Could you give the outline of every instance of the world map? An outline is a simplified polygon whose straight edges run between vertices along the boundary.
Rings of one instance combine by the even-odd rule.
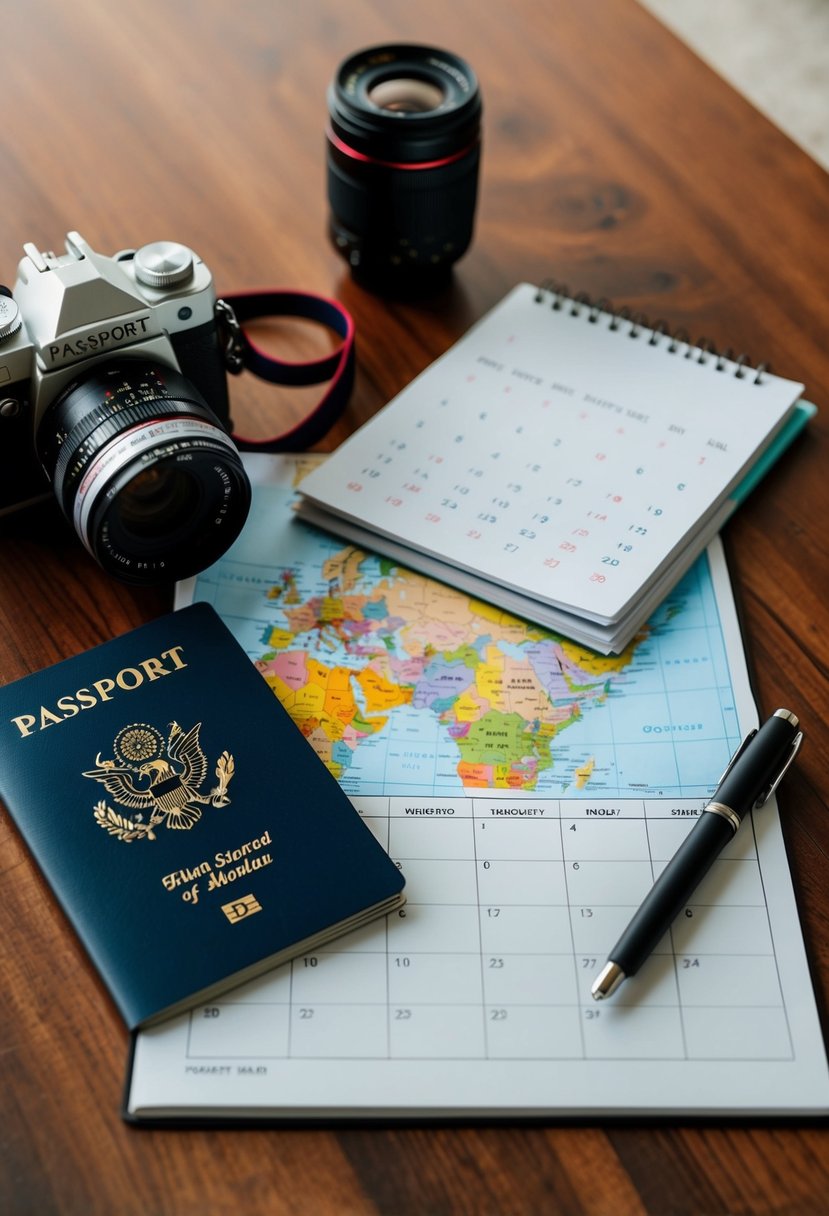
[[[489,790],[536,797],[707,796],[738,742],[737,718],[708,560],[703,556],[629,646],[618,656],[603,656],[294,519],[295,488],[313,457],[247,457],[254,482],[254,503],[243,533],[222,559],[183,588],[178,602],[200,599],[213,603],[311,746],[348,793],[438,797]]]

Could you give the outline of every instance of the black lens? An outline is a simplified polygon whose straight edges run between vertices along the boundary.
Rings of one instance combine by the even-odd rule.
[[[178,371],[144,360],[126,358],[122,361],[100,364],[71,384],[48,408],[38,429],[38,453],[60,504],[86,547],[106,570],[129,582],[146,583],[189,577],[214,562],[237,537],[250,507],[250,486],[235,445],[194,387]]]
[[[327,94],[330,122],[327,145],[327,168],[331,239],[358,278],[373,287],[403,292],[436,285],[468,248],[473,230],[480,152],[481,97],[476,77],[465,61],[446,51],[421,46],[391,45],[361,51],[341,63]]]

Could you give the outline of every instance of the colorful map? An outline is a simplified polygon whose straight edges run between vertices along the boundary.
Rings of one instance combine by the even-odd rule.
[[[222,559],[183,588],[179,603],[195,598],[213,603],[316,752],[350,795],[393,794],[436,797],[486,790],[550,797],[708,795],[738,741],[737,718],[707,558],[702,558],[622,655],[605,657],[308,526],[291,516],[296,484],[308,467],[309,457],[255,457],[248,466],[254,480],[254,503],[244,533]]]

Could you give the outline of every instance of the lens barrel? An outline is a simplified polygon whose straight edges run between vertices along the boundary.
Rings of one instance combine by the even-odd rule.
[[[401,292],[437,285],[470,245],[473,229],[480,156],[481,98],[477,79],[466,61],[446,51],[418,45],[390,45],[366,49],[351,56],[340,65],[328,90],[327,175],[330,212],[329,234],[333,244],[350,265],[356,278],[373,287]]]
[[[237,537],[247,516],[251,499],[250,485],[232,440],[192,384],[176,370],[144,359],[127,359],[100,364],[69,385],[46,410],[38,430],[37,451],[60,505],[90,553],[104,569],[126,582],[146,584],[189,577],[214,562]]]

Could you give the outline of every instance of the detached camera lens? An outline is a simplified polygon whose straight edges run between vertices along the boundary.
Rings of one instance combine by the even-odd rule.
[[[480,153],[481,97],[476,77],[466,61],[448,52],[423,46],[391,45],[362,50],[340,64],[328,93],[327,173],[330,214],[329,234],[335,247],[348,262],[355,277],[372,287],[402,293],[438,285],[469,246],[473,231]]]
[[[189,577],[213,563],[238,536],[250,507],[250,486],[235,445],[194,387],[176,370],[143,360],[128,359],[98,366],[72,384],[48,407],[38,431],[38,452],[58,500],[86,548],[105,570],[128,582],[143,584]]]

